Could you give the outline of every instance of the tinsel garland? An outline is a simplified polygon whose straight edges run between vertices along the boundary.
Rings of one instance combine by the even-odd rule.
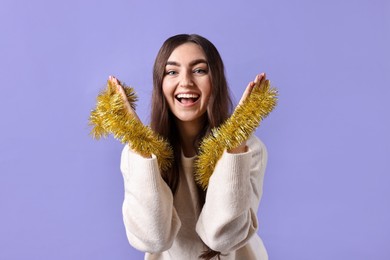
[[[92,127],[91,134],[93,138],[98,139],[102,137],[106,137],[111,134],[123,143],[128,144],[135,151],[143,155],[156,155],[160,169],[164,171],[168,169],[171,165],[173,160],[173,151],[169,143],[160,136],[153,132],[151,128],[141,123],[126,107],[121,95],[116,89],[116,85],[110,81],[107,82],[107,88],[98,95],[96,108],[90,113],[89,123]],[[137,99],[133,88],[121,84],[125,92],[131,107],[135,110],[135,103]]]
[[[209,180],[214,170],[216,164],[221,157],[224,151],[235,148],[247,140],[265,117],[273,110],[277,103],[277,90],[270,87],[270,83],[268,79],[260,86],[256,85],[249,96],[235,110],[231,117],[219,127],[212,129],[210,135],[204,138],[200,144],[198,157],[195,163],[195,180],[203,189],[207,189]],[[116,89],[116,85],[108,80],[107,89],[98,95],[96,109],[91,112],[89,124],[93,126],[91,134],[96,140],[102,137],[107,137],[110,133],[123,143],[128,143],[133,150],[141,154],[146,155],[154,154],[157,158],[160,169],[164,171],[168,169],[171,165],[173,160],[173,150],[167,141],[152,131],[150,127],[144,125],[127,110],[121,95]],[[137,99],[133,88],[122,85],[125,91],[128,101],[134,110]]]
[[[221,157],[224,151],[238,147],[241,144],[250,137],[250,136],[259,125],[262,119],[263,119],[273,110],[277,103],[277,90],[273,88],[270,88],[270,81],[266,80],[260,86],[255,85],[249,97],[244,100],[242,104],[237,107],[229,119],[226,120],[220,127],[212,129],[210,135],[204,138],[201,143],[198,157],[195,163],[195,180],[203,189],[207,189],[210,178],[218,161]]]

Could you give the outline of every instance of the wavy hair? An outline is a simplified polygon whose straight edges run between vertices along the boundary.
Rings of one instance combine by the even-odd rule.
[[[196,34],[180,34],[168,38],[163,44],[156,57],[153,69],[153,88],[151,118],[151,128],[169,141],[173,147],[175,160],[172,167],[167,171],[161,173],[162,177],[175,195],[180,180],[179,169],[181,162],[181,147],[178,129],[175,122],[175,118],[170,109],[162,90],[162,83],[164,78],[166,63],[172,52],[179,46],[186,43],[195,43],[201,47],[206,57],[211,78],[211,93],[207,110],[207,116],[205,120],[204,127],[196,139],[194,146],[198,147],[202,138],[210,132],[212,128],[220,126],[230,115],[232,111],[232,103],[227,82],[225,75],[223,62],[219,53],[215,46],[208,39]],[[220,253],[209,249],[200,255],[200,258],[209,259],[215,257],[219,258]],[[199,188],[200,199],[202,204],[204,204],[205,198],[205,193]]]

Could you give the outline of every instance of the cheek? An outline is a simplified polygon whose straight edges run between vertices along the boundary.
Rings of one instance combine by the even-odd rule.
[[[169,84],[164,84],[164,81],[162,87],[162,92],[164,96],[165,100],[166,103],[170,110],[172,110],[174,105],[174,99],[173,95],[174,91],[174,87],[173,89]]]
[[[167,84],[163,81],[162,87],[162,91],[165,98],[169,101],[169,97],[170,97],[172,93],[172,89],[170,88],[168,84]]]
[[[212,88],[210,84],[205,90],[204,88],[204,94],[205,102],[206,102],[208,103],[210,99],[212,90],[211,88]]]

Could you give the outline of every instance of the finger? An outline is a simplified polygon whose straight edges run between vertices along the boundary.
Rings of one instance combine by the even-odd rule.
[[[257,76],[256,85],[255,87],[260,89],[261,91],[264,87],[265,89],[265,82],[267,81],[266,76],[266,74],[264,73],[262,73]]]
[[[109,81],[116,85],[120,85],[120,83],[118,79],[113,76],[110,75],[109,77]]]
[[[113,76],[110,75],[109,77],[109,81],[115,84],[118,84],[118,80]]]
[[[117,91],[119,91],[119,92],[123,98],[127,100],[127,97],[125,92],[123,88],[120,84],[117,84],[116,87],[117,87]]]
[[[119,85],[119,83],[117,79],[113,76],[111,76],[111,80],[114,84]]]
[[[123,95],[121,96],[126,96],[125,92],[124,92],[123,88],[120,83],[118,79],[113,76],[110,75],[109,77],[109,81],[110,81],[116,86],[116,90],[120,92]]]
[[[260,73],[262,74],[258,74],[255,79],[254,81],[256,85],[262,84],[260,83],[266,78],[266,74],[264,73]]]
[[[254,82],[249,82],[247,86],[239,103],[239,105],[241,105],[251,93],[255,84]]]
[[[247,87],[246,88],[245,92],[244,93],[245,97],[249,96],[252,91],[254,86],[256,85],[254,81],[250,82],[249,82]]]

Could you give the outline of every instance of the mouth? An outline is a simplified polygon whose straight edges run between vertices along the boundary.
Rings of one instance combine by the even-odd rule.
[[[190,93],[192,94],[178,94],[175,96],[176,100],[177,100],[182,104],[192,104],[196,102],[199,99],[200,95]]]

